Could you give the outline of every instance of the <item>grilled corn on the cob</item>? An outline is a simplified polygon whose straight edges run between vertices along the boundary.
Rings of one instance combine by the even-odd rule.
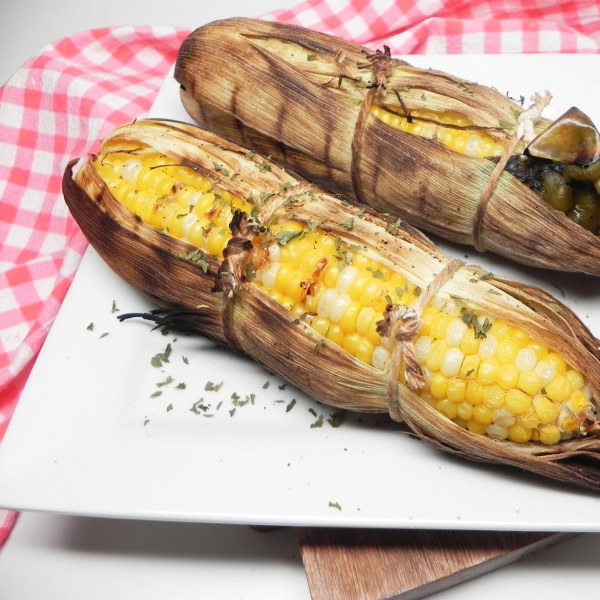
[[[518,142],[513,159],[487,194],[486,188],[498,161],[510,145],[524,111],[519,105],[492,89],[439,72],[415,68],[406,63],[335,38],[295,26],[244,19],[231,19],[206,25],[193,32],[180,49],[175,71],[184,105],[191,116],[203,126],[235,142],[260,151],[333,192],[354,197],[378,209],[407,219],[411,224],[455,242],[488,249],[527,265],[600,275],[600,199],[592,182],[582,182],[590,171],[587,164],[600,158],[600,134],[580,115],[566,119],[572,125],[579,122],[592,139],[581,140],[593,148],[583,155],[552,140],[558,130],[564,141],[564,122],[552,127],[542,118],[534,129],[541,137],[529,146],[538,158],[524,156],[525,141]],[[575,185],[561,160],[583,160]],[[560,186],[543,174],[550,170],[563,181]]]
[[[446,279],[423,307],[421,301],[438,272],[449,262],[415,231],[399,223],[383,222],[360,207],[322,194],[318,189],[299,182],[266,160],[190,126],[149,121],[121,127],[105,139],[102,151],[80,170],[74,183],[67,171],[64,185],[67,202],[88,238],[116,271],[161,306],[195,309],[187,325],[241,349],[323,402],[350,409],[379,412],[389,410],[435,444],[476,459],[504,461],[567,480],[571,477],[555,458],[595,444],[600,363],[594,341],[570,311],[539,291],[491,277],[475,267],[461,267]],[[420,383],[412,387],[406,371],[401,369],[391,402],[387,395],[397,343],[384,326],[394,308],[418,307],[420,320],[412,340]],[[241,257],[230,299],[210,292],[231,256]],[[240,240],[241,223],[253,223],[242,253],[233,255]],[[577,482],[593,487],[600,485],[587,471]]]

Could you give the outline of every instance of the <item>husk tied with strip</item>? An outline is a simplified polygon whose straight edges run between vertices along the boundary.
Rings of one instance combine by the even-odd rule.
[[[325,193],[272,164],[265,170],[265,159],[193,126],[170,121],[148,120],[121,126],[106,137],[99,155],[88,158],[73,178],[74,160],[64,173],[63,188],[68,207],[91,244],[117,274],[159,306],[169,310],[176,322],[187,329],[233,346],[319,401],[342,409],[399,414],[414,432],[435,446],[473,460],[510,464],[574,484],[600,490],[600,439],[591,426],[587,435],[553,445],[517,444],[475,435],[447,419],[403,385],[394,383],[391,400],[387,395],[388,374],[361,362],[337,345],[325,339],[301,319],[297,319],[244,276],[243,264],[223,266],[223,261],[206,253],[202,265],[189,259],[194,246],[151,228],[115,198],[93,168],[109,152],[123,148],[134,155],[136,144],[150,146],[176,163],[188,166],[217,183],[222,188],[255,204],[257,212],[249,227],[269,227],[269,223],[283,217],[318,226],[348,244],[360,244],[364,252],[425,290],[450,261],[421,234],[407,225],[394,226],[368,210],[357,210],[357,206]],[[511,322],[552,347],[588,378],[597,405],[600,385],[600,356],[598,342],[568,308],[541,290],[484,273],[479,267],[461,265],[437,292],[444,298],[464,298],[469,307]],[[233,272],[235,276],[223,293],[211,291],[218,286]],[[228,249],[241,241],[235,237],[229,242]]]
[[[174,71],[185,109],[200,125],[242,145],[253,148],[329,190],[356,199],[377,209],[407,219],[412,225],[452,241],[492,251],[526,265],[600,275],[600,237],[582,228],[548,205],[537,194],[506,171],[500,176],[481,218],[476,210],[496,162],[465,155],[448,149],[439,142],[394,129],[368,113],[368,105],[377,105],[401,115],[419,108],[460,114],[504,144],[513,136],[522,107],[496,91],[437,71],[420,69],[343,40],[292,25],[236,18],[207,24],[193,32],[182,44]],[[535,130],[541,133],[550,123],[542,118]],[[515,152],[522,152],[525,144],[519,143]]]

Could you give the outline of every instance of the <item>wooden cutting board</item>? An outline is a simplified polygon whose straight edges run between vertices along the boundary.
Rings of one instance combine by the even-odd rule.
[[[412,600],[423,597],[511,563],[525,556],[574,536],[576,534],[506,532],[362,529],[322,528],[296,528],[297,535],[306,572],[312,600]]]

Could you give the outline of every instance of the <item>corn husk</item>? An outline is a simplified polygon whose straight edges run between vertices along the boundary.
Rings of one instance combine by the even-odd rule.
[[[63,179],[64,195],[70,210],[91,244],[118,275],[166,311],[152,317],[159,323],[162,316],[187,329],[231,345],[319,401],[338,408],[367,412],[388,412],[389,406],[386,391],[389,375],[364,364],[293,316],[248,280],[239,280],[240,288],[230,295],[212,292],[222,261],[205,253],[206,264],[202,266],[188,258],[195,247],[151,228],[113,197],[92,166],[94,161],[103,159],[103,153],[131,147],[131,142],[145,144],[214,180],[218,186],[255,204],[260,215],[273,212],[273,218],[284,217],[311,223],[351,244],[361,243],[368,255],[390,267],[424,290],[451,260],[437,249],[421,234],[408,225],[395,226],[368,210],[357,210],[357,206],[321,191],[272,164],[266,169],[264,159],[199,128],[178,122],[147,120],[120,126],[105,138],[100,154],[86,159],[73,178],[74,161],[68,166]],[[442,286],[437,295],[464,298],[470,308],[504,319],[524,329],[559,352],[588,378],[596,404],[600,396],[600,345],[570,309],[541,290],[484,273],[479,267],[462,265]],[[394,407],[414,432],[433,445],[469,459],[514,465],[563,481],[600,490],[600,437],[594,433],[551,446],[496,441],[468,432],[438,413],[402,384],[395,385]],[[225,166],[228,173],[238,173],[235,179],[215,170],[215,163]],[[353,219],[351,230],[342,225]],[[287,201],[278,203],[284,193]]]
[[[522,264],[553,269],[600,275],[600,239],[552,208],[535,193],[507,172],[502,173],[485,210],[476,244],[473,233],[476,208],[496,163],[453,152],[435,140],[425,139],[392,128],[368,114],[356,140],[352,140],[373,70],[365,66],[372,51],[336,38],[291,25],[237,18],[212,23],[195,30],[181,46],[174,74],[181,87],[181,98],[188,113],[202,126],[238,143],[259,151],[332,192],[353,197],[379,210],[404,218],[418,228],[455,242],[490,250]],[[384,82],[388,93],[373,100],[403,114],[402,107],[392,90],[401,90],[401,97],[409,110],[425,106],[431,110],[457,112],[476,125],[489,128],[489,133],[504,143],[513,135],[522,107],[493,89],[439,72],[417,68],[395,59]],[[538,134],[550,124],[543,118],[536,126]],[[524,143],[518,144],[516,152],[524,150]]]

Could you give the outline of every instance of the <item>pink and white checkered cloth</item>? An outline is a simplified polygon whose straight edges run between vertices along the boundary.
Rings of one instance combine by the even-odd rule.
[[[0,441],[3,436],[30,371],[69,286],[87,244],[69,213],[61,195],[61,176],[69,159],[87,154],[96,142],[115,126],[143,115],[149,108],[188,30],[165,27],[120,27],[86,31],[55,42],[25,63],[0,90]],[[385,43],[397,54],[426,53],[471,53],[600,52],[600,9],[596,0],[309,0],[293,9],[271,13],[264,18],[298,24],[376,48]],[[0,510],[0,546],[5,541],[17,517],[13,512]]]

